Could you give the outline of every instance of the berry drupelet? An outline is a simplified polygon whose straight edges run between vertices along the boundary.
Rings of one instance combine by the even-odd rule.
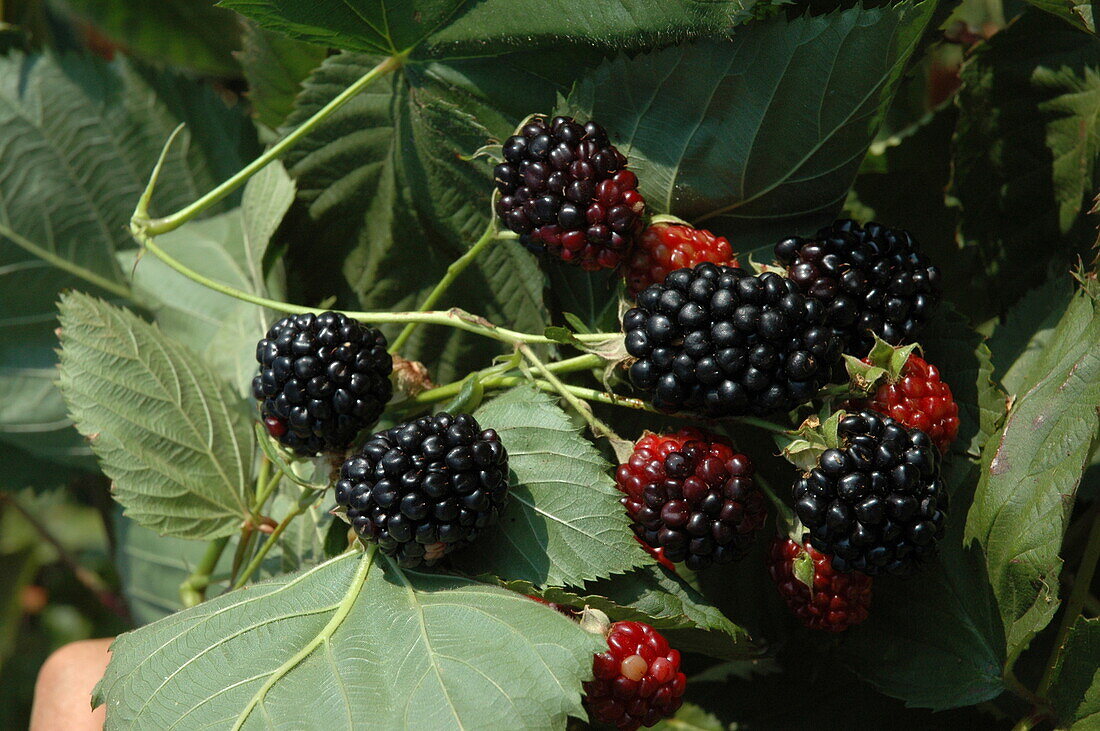
[[[403,567],[434,564],[445,555],[473,541],[482,530],[496,522],[505,503],[508,489],[508,456],[498,434],[492,429],[483,430],[473,416],[466,414],[455,416],[443,412],[376,433],[363,447],[360,453],[343,463],[335,490],[337,503],[347,509],[347,518],[363,540],[374,542]]]
[[[879,386],[870,400],[861,402],[859,407],[868,408],[891,417],[908,427],[919,429],[929,435],[941,452],[945,452],[957,436],[959,427],[958,406],[947,383],[943,381],[937,368],[915,354],[910,354],[898,379],[886,382]]]
[[[636,444],[630,459],[616,470],[616,484],[624,494],[622,501],[633,522],[633,528],[639,539],[669,561],[681,562],[694,571],[715,564],[723,564],[745,555],[766,518],[764,496],[753,483],[753,463],[744,455],[736,453],[727,440],[691,427],[670,435],[645,434]]]
[[[637,190],[637,176],[625,169],[628,161],[608,140],[605,130],[595,122],[580,123],[569,117],[558,116],[549,121],[541,117],[534,117],[503,145],[504,162],[494,168],[494,179],[500,195],[496,203],[496,212],[506,227],[521,236],[523,242],[543,249],[566,262],[577,264],[587,270],[616,267],[620,264],[641,232],[645,201]]]
[[[944,532],[948,497],[940,476],[939,453],[926,432],[908,428],[891,418],[870,410],[845,415],[839,422],[838,433],[842,447],[824,450],[816,467],[796,481],[793,490],[796,513],[809,532],[811,546],[831,558],[832,569],[841,572],[856,571],[870,575],[885,573],[902,575],[914,572],[921,562],[932,557]]]
[[[738,263],[728,240],[704,230],[685,225],[666,223],[655,223],[646,228],[623,270],[628,292],[633,297],[652,284],[661,283],[670,272],[682,268],[689,268],[703,262],[708,262],[736,267]]]
[[[593,680],[584,683],[585,702],[594,720],[614,726],[622,731],[633,731],[641,726],[649,727],[674,714],[682,704],[682,698],[686,685],[686,676],[680,669],[680,652],[670,648],[666,639],[651,626],[638,622],[618,622],[613,624],[607,637],[608,650],[595,655],[593,662]]]
[[[768,570],[786,604],[802,624],[811,629],[832,632],[841,632],[864,621],[868,616],[873,578],[857,573],[846,574],[838,573],[832,568],[829,557],[820,553],[808,543],[801,545],[785,536],[777,536],[767,558]],[[795,577],[795,561],[812,561],[812,586],[807,586]]]
[[[628,370],[634,386],[651,394],[654,407],[666,411],[695,411],[711,416],[760,414],[789,409],[812,398],[840,361],[842,342],[824,323],[824,305],[799,293],[793,282],[770,272],[754,276],[741,269],[705,263],[671,272],[661,284],[652,285],[638,295],[637,304],[622,317],[626,349],[636,360]]]
[[[930,316],[941,295],[941,276],[937,267],[930,265],[909,233],[872,222],[863,227],[851,220],[839,220],[810,239],[793,237],[782,240],[774,246],[777,260],[789,269],[789,276],[805,294],[826,304],[828,324],[844,335],[849,353],[865,354],[873,344],[872,332],[893,345],[911,341]]]
[[[252,384],[253,396],[260,401],[263,421],[270,435],[301,456],[312,456],[324,451],[345,450],[359,432],[375,424],[393,392],[389,377],[393,366],[385,337],[377,330],[337,312],[326,312],[319,315],[307,314],[289,316],[275,323],[257,344],[256,357],[261,369]]]

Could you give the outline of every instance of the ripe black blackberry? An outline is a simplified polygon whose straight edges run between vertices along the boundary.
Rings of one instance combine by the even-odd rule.
[[[636,189],[638,182],[634,174],[626,170],[627,160],[609,141],[605,130],[595,122],[580,123],[569,117],[558,116],[549,122],[543,117],[533,117],[517,135],[510,137],[503,145],[505,161],[494,168],[494,177],[500,196],[496,204],[497,214],[508,229],[520,235],[525,244],[541,248],[569,263],[575,263],[587,270],[617,267],[641,232],[645,201]]]
[[[326,312],[319,315],[307,314],[286,317],[272,325],[265,338],[257,343],[256,357],[261,369],[252,384],[254,397],[261,402],[262,417],[269,434],[302,456],[345,449],[360,431],[376,423],[393,392],[389,377],[393,365],[385,337],[377,330],[339,313]]]
[[[827,308],[826,324],[843,334],[847,341],[847,352],[863,357],[873,345],[873,333],[892,344],[911,342],[917,332],[929,318],[940,297],[942,287],[939,269],[930,264],[908,232],[871,223],[863,227],[851,220],[838,220],[811,239],[792,237],[778,242],[775,247],[776,259],[789,269],[789,276],[806,294],[824,303]]]
[[[628,353],[638,359],[630,368],[630,378],[637,388],[651,393],[654,407],[668,411],[698,411],[715,417],[786,410],[811,399],[840,360],[842,341],[824,324],[824,305],[799,293],[793,282],[770,272],[755,276],[738,268],[702,263],[691,269],[672,271],[662,284],[651,285],[637,296],[637,306],[624,314],[623,323]]]
[[[347,517],[362,539],[376,543],[385,554],[396,557],[400,566],[433,565],[446,554],[473,541],[482,530],[496,522],[508,495],[508,455],[497,433],[491,429],[482,430],[473,416],[466,414],[455,416],[443,412],[376,433],[363,447],[360,453],[344,462],[335,490],[337,503],[347,508]]]
[[[847,415],[839,422],[838,434],[842,447],[824,451],[815,468],[794,483],[795,512],[808,530],[812,547],[832,558],[832,568],[841,572],[908,574],[935,554],[937,542],[944,533],[948,497],[940,477],[939,452],[926,432],[907,428],[893,419],[869,410]]]
[[[647,433],[637,442],[629,459],[616,469],[616,484],[624,494],[622,501],[633,521],[633,529],[641,541],[669,561],[681,562],[694,571],[715,564],[724,564],[741,557],[748,551],[766,518],[765,498],[753,481],[753,465],[747,456],[736,452],[727,439],[692,428],[686,428],[674,434],[662,435]]]

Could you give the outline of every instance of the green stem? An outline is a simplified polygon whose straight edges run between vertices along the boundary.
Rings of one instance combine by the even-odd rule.
[[[88,282],[93,285],[122,298],[132,299],[132,292],[128,286],[107,278],[55,254],[24,237],[15,231],[0,223],[0,235],[10,240],[24,250],[53,266],[76,276]]]
[[[207,589],[216,566],[229,540],[228,536],[211,541],[199,563],[188,577],[181,585],[179,591],[180,598],[185,608],[195,606],[204,601]]]
[[[155,219],[147,219],[147,200],[143,210],[135,211],[134,224],[138,230],[150,237],[172,231],[225,198],[261,169],[279,157],[297,143],[337,110],[381,77],[403,66],[406,53],[400,53],[386,58],[339,94],[307,120],[234,175],[188,206],[170,215]]]
[[[232,587],[233,591],[243,587],[260,567],[263,561],[293,520],[306,511],[321,493],[316,491],[306,490],[284,518],[266,539],[260,549],[237,578]]]
[[[494,241],[497,230],[494,217],[490,222],[481,236],[473,246],[451,264],[442,278],[419,306],[419,312],[430,311],[455,280],[477,257],[482,251]],[[390,352],[399,352],[414,332],[419,323],[409,322],[393,342],[390,348]]]
[[[1049,662],[1037,690],[1037,695],[1045,697],[1053,681],[1054,675],[1067,641],[1069,633],[1075,621],[1081,613],[1087,599],[1100,555],[1100,513],[1093,520],[1088,539],[1078,570],[1075,582],[1067,602]]]
[[[777,524],[782,523],[782,525],[777,525],[782,531],[784,535],[790,535],[791,531],[795,524],[795,517],[793,512],[790,507],[779,498],[763,475],[757,472],[754,477],[756,483],[771,503],[776,512],[777,520]],[[800,542],[801,536],[791,536]]]
[[[614,443],[616,440],[621,441],[621,437],[607,424],[595,416],[590,406],[582,400],[547,367],[527,345],[520,345],[519,350],[524,356],[587,423],[595,436],[606,438]]]
[[[429,389],[422,392],[398,405],[398,408],[410,407],[415,408],[420,405],[445,401],[457,395],[462,389],[465,379]],[[586,354],[547,364],[547,368],[555,373],[567,373],[588,370],[598,367],[605,362],[601,356],[590,354]],[[484,387],[493,388],[484,384],[497,382],[498,367],[491,367],[478,372],[477,377]]]
[[[335,609],[334,615],[320,632],[307,643],[303,648],[275,670],[249,701],[241,712],[232,728],[237,731],[244,725],[253,711],[265,698],[270,689],[319,647],[327,643],[349,615],[364,586],[375,557],[376,549],[372,545],[366,551],[346,593]]]
[[[236,581],[237,577],[246,557],[251,550],[252,544],[257,532],[249,520],[242,528],[242,529],[234,555],[229,579],[231,587]]]

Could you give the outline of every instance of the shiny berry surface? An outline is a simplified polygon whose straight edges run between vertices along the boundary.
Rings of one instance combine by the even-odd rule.
[[[626,170],[627,160],[609,141],[606,131],[595,122],[581,123],[569,117],[558,116],[550,120],[536,116],[503,144],[504,161],[494,168],[494,179],[499,195],[496,202],[496,212],[505,227],[520,235],[522,242],[590,271],[620,266],[641,233],[645,202],[637,189],[638,181],[634,173]]]
[[[633,386],[650,395],[652,404],[660,410],[696,412],[715,417],[783,411],[810,400],[830,377],[841,358],[842,340],[824,324],[824,306],[800,293],[790,280],[769,272],[756,276],[738,268],[716,265],[708,262],[670,273],[661,284],[650,285],[637,296],[636,306],[625,313],[622,320],[626,349],[636,360],[628,369]]]
[[[872,222],[863,227],[851,220],[839,220],[810,238],[791,237],[778,242],[775,247],[776,260],[788,268],[789,276],[803,293],[827,306],[827,323],[847,340],[846,352],[862,356],[871,349],[874,333],[891,344],[911,342],[931,315],[940,298],[942,285],[939,269],[931,265],[909,233]]]
[[[736,267],[738,262],[727,239],[713,234],[709,231],[685,225],[658,223],[646,228],[623,270],[629,294],[633,297],[650,285],[663,282],[666,276],[676,269],[694,267],[698,263],[709,262]]]
[[[941,451],[945,452],[957,437],[959,426],[958,406],[947,383],[941,380],[939,369],[913,353],[907,361],[897,382],[880,384],[871,400],[861,402],[861,406],[869,408],[891,417],[905,425],[926,432]]]
[[[259,370],[252,383],[253,396],[261,403],[261,417],[268,434],[301,456],[312,456],[321,452],[345,450],[359,432],[376,424],[393,392],[389,377],[392,370],[392,358],[388,352],[385,337],[377,330],[337,312],[326,312],[319,315],[303,314],[286,317],[272,325],[265,337],[257,343],[256,354]]]
[[[506,502],[508,489],[508,455],[496,431],[482,428],[473,416],[465,414],[455,416],[442,412],[379,432],[366,442],[359,454],[343,462],[335,491],[336,502],[345,508],[347,517],[362,540],[376,543],[385,554],[395,557],[402,567],[434,564],[447,554],[472,542],[483,530],[496,522]]]
[[[622,499],[638,539],[669,561],[683,564],[694,570],[729,562],[745,554],[766,518],[764,496],[754,484],[752,463],[745,455],[737,454],[726,439],[692,428],[687,428],[670,435],[648,434],[638,441],[630,458],[616,469],[616,485],[625,494]]]
[[[777,536],[767,557],[768,570],[786,604],[802,624],[811,629],[832,632],[841,632],[864,621],[867,617],[871,601],[872,577],[857,573],[844,574],[834,571],[828,558],[807,543],[802,545],[784,536]],[[794,563],[807,555],[813,564],[812,588],[795,578]]]
[[[632,731],[642,726],[649,727],[674,714],[681,706],[687,678],[680,669],[680,652],[670,648],[666,639],[651,626],[638,622],[618,622],[613,624],[607,638],[608,649],[595,655],[593,661],[593,680],[584,683],[585,703],[593,720],[613,726],[623,731]]]
[[[884,574],[909,575],[936,554],[937,543],[944,534],[948,496],[940,474],[940,455],[928,434],[870,410],[847,414],[839,423],[838,434],[843,448],[825,450],[815,467],[796,481],[792,489],[797,514],[809,533],[811,546],[831,558],[832,569],[841,572],[856,571],[870,575]]]

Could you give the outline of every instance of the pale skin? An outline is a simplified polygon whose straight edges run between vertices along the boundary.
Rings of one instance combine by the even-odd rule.
[[[77,641],[56,650],[44,663],[37,678],[29,731],[100,731],[104,726],[105,710],[102,706],[95,710],[91,709],[91,691],[105,671],[109,657],[109,647],[114,638]]]

